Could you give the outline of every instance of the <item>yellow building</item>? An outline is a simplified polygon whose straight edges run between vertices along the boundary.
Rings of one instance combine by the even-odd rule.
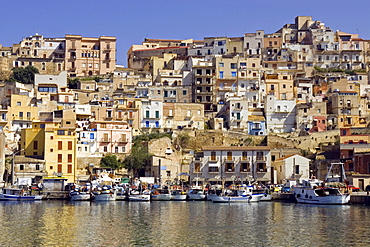
[[[45,160],[45,171],[49,177],[55,176],[67,178],[69,182],[75,182],[76,152],[76,135],[75,130],[68,128],[62,128],[60,122],[46,122],[34,121],[32,124],[32,128],[22,129],[21,142],[21,149],[24,149],[24,155]]]

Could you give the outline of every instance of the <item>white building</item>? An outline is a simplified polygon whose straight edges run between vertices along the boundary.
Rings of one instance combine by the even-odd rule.
[[[233,146],[229,147],[203,147],[203,157],[195,157],[190,164],[190,177],[191,181],[220,182],[250,181],[267,182],[271,180],[271,159],[270,148],[266,146],[248,146],[244,147]]]
[[[299,182],[303,182],[301,181],[309,179],[309,167],[310,159],[309,159],[297,154],[293,155],[290,155],[276,160],[275,162],[276,182],[279,183],[283,183],[289,180],[299,180]]]
[[[295,131],[296,121],[296,99],[290,100],[276,100],[275,96],[271,95],[267,95],[265,99],[265,110],[267,129],[267,133],[289,133]]]

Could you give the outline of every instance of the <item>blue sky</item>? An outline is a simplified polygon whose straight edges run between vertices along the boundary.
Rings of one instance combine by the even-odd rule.
[[[267,33],[275,32],[286,23],[293,23],[296,16],[312,16],[314,20],[320,20],[332,29],[352,33],[358,33],[361,38],[370,39],[370,16],[368,12],[370,5],[370,0],[345,1],[341,0],[313,0],[309,1],[293,0],[193,0],[184,1],[172,0],[99,0],[64,0],[60,1],[48,0],[27,1],[23,0],[2,0],[0,7],[0,43],[4,46],[10,46],[14,43],[19,43],[24,37],[38,33],[48,37],[62,37],[66,34],[77,34],[88,37],[98,37],[102,35],[117,37],[117,63],[126,65],[126,52],[132,44],[140,44],[146,38],[179,39],[214,37],[218,36],[239,37],[248,32],[263,30]]]

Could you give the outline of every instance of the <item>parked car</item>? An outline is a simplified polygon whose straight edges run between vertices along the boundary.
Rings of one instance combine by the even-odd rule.
[[[352,185],[348,185],[348,187],[352,192],[356,192],[360,191],[360,188],[356,187]]]

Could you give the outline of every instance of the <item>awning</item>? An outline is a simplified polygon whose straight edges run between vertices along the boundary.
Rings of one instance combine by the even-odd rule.
[[[260,181],[265,182],[270,181],[270,179],[266,178],[257,178],[256,181]]]
[[[205,181],[205,178],[195,178],[191,181]]]
[[[232,178],[225,178],[224,181],[234,181],[236,179]]]
[[[209,178],[208,181],[221,181],[221,179],[219,178]]]

